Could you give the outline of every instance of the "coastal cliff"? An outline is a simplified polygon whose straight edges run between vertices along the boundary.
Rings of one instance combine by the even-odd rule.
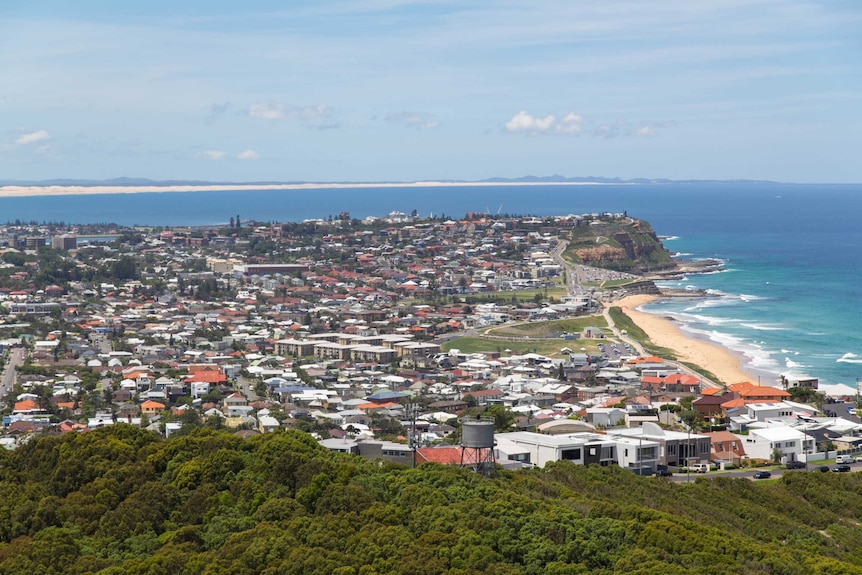
[[[568,246],[564,256],[572,262],[618,271],[648,276],[656,272],[665,272],[678,273],[679,267],[648,222],[625,216],[606,214],[593,219],[580,221],[578,225],[572,228],[567,234]]]

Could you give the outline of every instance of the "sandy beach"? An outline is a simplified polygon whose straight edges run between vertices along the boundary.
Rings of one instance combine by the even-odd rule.
[[[745,371],[737,355],[723,347],[687,336],[670,320],[635,309],[653,301],[659,296],[647,295],[637,295],[624,298],[614,303],[642,329],[656,345],[674,350],[682,361],[696,364],[715,375],[722,383],[731,384],[743,381],[757,381],[757,377]]]
[[[252,190],[296,190],[386,188],[435,188],[456,186],[461,187],[518,186],[599,186],[608,184],[600,182],[453,182],[423,181],[425,182],[383,183],[306,183],[284,184],[243,184],[179,185],[114,186],[0,186],[0,198],[7,197],[113,194],[192,192]]]

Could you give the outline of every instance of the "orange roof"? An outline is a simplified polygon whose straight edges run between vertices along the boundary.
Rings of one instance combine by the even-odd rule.
[[[663,363],[664,360],[656,356],[640,356],[629,361],[634,364],[643,363]]]
[[[426,447],[417,450],[417,463],[437,463],[445,465],[460,465],[461,461],[461,449],[457,447]]]
[[[740,396],[749,399],[759,399],[757,398],[765,399],[788,398],[792,397],[789,392],[776,388],[765,386],[764,387],[741,391],[739,392]]]
[[[194,374],[201,372],[219,372],[218,366],[214,365],[203,365],[197,364],[199,365],[189,365],[188,368],[189,373]]]
[[[379,403],[373,403],[369,402],[357,406],[357,409],[362,410],[383,409],[391,407],[398,407],[400,404],[393,402]]]
[[[740,397],[737,397],[721,404],[721,407],[725,409],[730,409],[743,407],[746,403],[744,399]]]
[[[705,387],[701,392],[702,395],[707,396],[717,395],[725,390],[719,387]]]
[[[222,383],[227,381],[226,375],[220,372],[206,371],[200,371],[186,376],[186,381],[193,382]]]
[[[141,404],[141,408],[149,410],[161,409],[165,409],[165,405],[159,402],[157,402],[152,400],[148,400]]]
[[[669,384],[680,385],[695,385],[699,383],[699,380],[695,377],[691,375],[685,374],[669,374],[664,378],[665,382]]]
[[[39,405],[36,401],[30,400],[23,400],[15,403],[14,407],[14,411],[30,411],[37,410],[41,407]]]

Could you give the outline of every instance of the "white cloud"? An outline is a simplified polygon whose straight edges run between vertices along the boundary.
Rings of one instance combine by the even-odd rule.
[[[555,127],[556,131],[560,133],[573,134],[580,134],[582,130],[582,126],[584,121],[583,117],[574,113],[568,113]]]
[[[249,108],[249,116],[256,118],[272,120],[281,119],[285,118],[285,107],[281,104],[252,104]]]
[[[317,104],[319,105],[306,106],[292,109],[291,113],[299,117],[303,124],[307,127],[322,130],[338,128],[342,125],[337,118],[335,111],[331,106],[324,104]]]
[[[226,152],[219,150],[206,150],[198,153],[196,157],[200,159],[213,160],[221,160],[228,156]]]
[[[630,132],[630,135],[637,137],[652,137],[656,135],[656,131],[652,127],[648,126],[643,126],[643,127],[635,129]]]
[[[583,117],[573,112],[567,114],[558,120],[556,116],[552,115],[548,115],[544,117],[535,117],[525,111],[520,111],[504,124],[505,131],[516,133],[521,132],[532,134],[560,134],[577,135],[581,133],[584,121]]]
[[[237,159],[242,160],[256,160],[260,159],[260,155],[256,150],[248,149],[241,152],[237,155]]]
[[[44,130],[39,130],[32,132],[23,134],[15,140],[16,145],[22,146],[31,144],[42,141],[50,140],[50,134]]]
[[[391,113],[384,117],[384,121],[395,124],[399,124],[419,130],[434,129],[439,127],[442,124],[431,115],[426,113],[416,112],[402,111],[397,113]]]
[[[510,132],[546,133],[553,125],[556,119],[553,115],[549,115],[543,118],[538,118],[531,115],[525,111],[520,111],[507,122],[504,125],[505,129]]]
[[[270,120],[280,120],[290,118],[297,118],[307,127],[322,129],[338,128],[340,124],[336,117],[335,111],[330,105],[320,104],[305,106],[287,106],[275,103],[267,103],[265,104],[252,104],[249,108],[249,116],[256,118]]]

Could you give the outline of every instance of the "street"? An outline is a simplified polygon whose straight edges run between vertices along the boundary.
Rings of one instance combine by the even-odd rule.
[[[17,347],[12,349],[9,355],[9,360],[6,365],[0,380],[0,398],[5,398],[13,389],[16,379],[17,372],[16,367],[24,363],[25,351],[22,347]]]

